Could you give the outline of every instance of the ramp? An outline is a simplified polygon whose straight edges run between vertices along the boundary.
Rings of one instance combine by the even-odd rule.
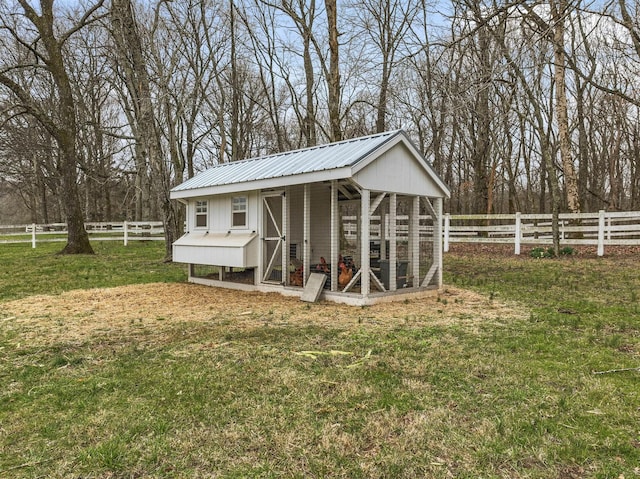
[[[300,299],[306,302],[316,302],[318,299],[321,293],[327,278],[325,274],[319,273],[311,273],[305,287],[302,295]]]

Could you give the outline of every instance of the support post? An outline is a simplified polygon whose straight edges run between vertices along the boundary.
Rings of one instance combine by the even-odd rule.
[[[124,238],[124,246],[127,246],[128,244],[128,222],[126,221],[125,220],[123,224]]]
[[[388,287],[390,291],[395,291],[397,288],[397,196],[394,192],[390,194],[389,233],[389,250],[388,254],[389,260],[389,282]]]
[[[515,252],[514,250],[515,255],[520,255],[521,251],[521,213],[516,211],[515,220],[515,230],[514,234],[515,248]]]
[[[386,204],[381,213],[381,219],[380,226],[381,230],[380,239],[380,260],[388,259],[386,245],[388,230],[388,226],[389,216],[387,212],[388,208],[387,209]]]
[[[32,225],[32,248],[35,249],[36,247],[36,225],[34,222]]]
[[[604,256],[604,252],[605,218],[605,210],[599,210],[598,215],[598,235],[597,252],[597,256]]]
[[[419,241],[419,220],[420,200],[420,196],[413,197],[410,219],[409,230],[410,237],[409,238],[409,244],[411,267],[411,271],[406,273],[412,275],[412,281],[411,283],[413,287],[420,287],[420,272]]]
[[[338,197],[338,185],[336,180],[331,180],[331,234],[330,247],[330,263],[331,267],[330,272],[331,278],[331,283],[330,287],[332,292],[338,291],[338,278],[339,270],[338,266],[339,248],[340,223]]]
[[[443,267],[443,253],[442,236],[443,224],[443,198],[433,198],[433,205],[436,212],[436,217],[433,224],[434,228],[433,249],[433,256],[434,264],[437,264],[436,283],[438,288],[442,288],[443,274],[442,275]]]
[[[304,189],[303,210],[304,208],[303,216],[303,286],[306,286],[310,273],[311,248],[310,239],[310,189],[309,184],[305,184]]]
[[[282,248],[281,261],[282,277],[281,281],[284,286],[289,285],[289,256],[288,237],[289,211],[288,204],[289,200],[288,189],[283,192],[282,205],[283,210],[282,215]]]
[[[365,297],[369,295],[370,289],[370,279],[369,275],[370,271],[370,196],[370,190],[363,188],[361,192],[361,216],[360,220],[361,228],[361,258],[360,260],[361,264],[360,268],[361,273],[360,277],[361,285],[361,294]]]
[[[443,249],[445,253],[449,251],[449,245],[450,223],[450,214],[448,213],[444,215],[444,245]]]

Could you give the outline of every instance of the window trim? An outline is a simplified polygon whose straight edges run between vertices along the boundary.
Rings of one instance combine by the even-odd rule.
[[[209,200],[195,200],[195,218],[194,229],[208,229],[209,223]],[[204,225],[199,225],[199,218],[201,218],[204,217]],[[202,207],[204,207],[204,211],[202,211]]]
[[[244,229],[248,228],[248,215],[249,205],[248,196],[244,195],[240,195],[231,197],[231,229]],[[244,214],[244,223],[238,225],[234,224],[235,220],[237,214]],[[243,200],[244,208],[236,211],[236,200]]]

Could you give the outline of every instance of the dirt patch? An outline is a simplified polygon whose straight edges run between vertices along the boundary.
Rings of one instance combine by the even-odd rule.
[[[139,335],[151,340],[183,324],[200,323],[246,329],[274,326],[316,325],[343,329],[362,328],[420,327],[458,323],[472,326],[505,319],[526,317],[528,313],[512,305],[504,304],[472,292],[447,286],[437,294],[402,302],[381,304],[361,308],[326,302],[310,304],[274,293],[243,292],[184,283],[158,283],[110,288],[72,291],[57,295],[34,296],[0,304],[0,323],[5,331],[13,330],[16,335],[14,341],[43,346],[63,342],[82,343],[97,336]]]

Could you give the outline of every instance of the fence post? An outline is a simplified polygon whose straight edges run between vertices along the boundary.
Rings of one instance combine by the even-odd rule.
[[[516,211],[515,220],[515,230],[514,234],[515,246],[515,252],[514,250],[515,255],[520,255],[521,251],[521,213]]]
[[[444,234],[443,251],[448,253],[449,249],[449,243],[450,221],[450,215],[451,214],[447,213],[444,216]]]
[[[611,227],[612,219],[610,215],[608,218],[607,216],[607,226],[606,233],[607,231],[606,237],[607,235],[607,240],[611,240]]]
[[[599,210],[598,233],[597,256],[604,256],[604,251],[605,219],[605,210]]]
[[[35,249],[36,247],[36,225],[34,222],[32,225],[32,249]]]
[[[128,244],[128,225],[127,221],[124,221],[123,225],[124,235],[124,246],[127,246]]]

